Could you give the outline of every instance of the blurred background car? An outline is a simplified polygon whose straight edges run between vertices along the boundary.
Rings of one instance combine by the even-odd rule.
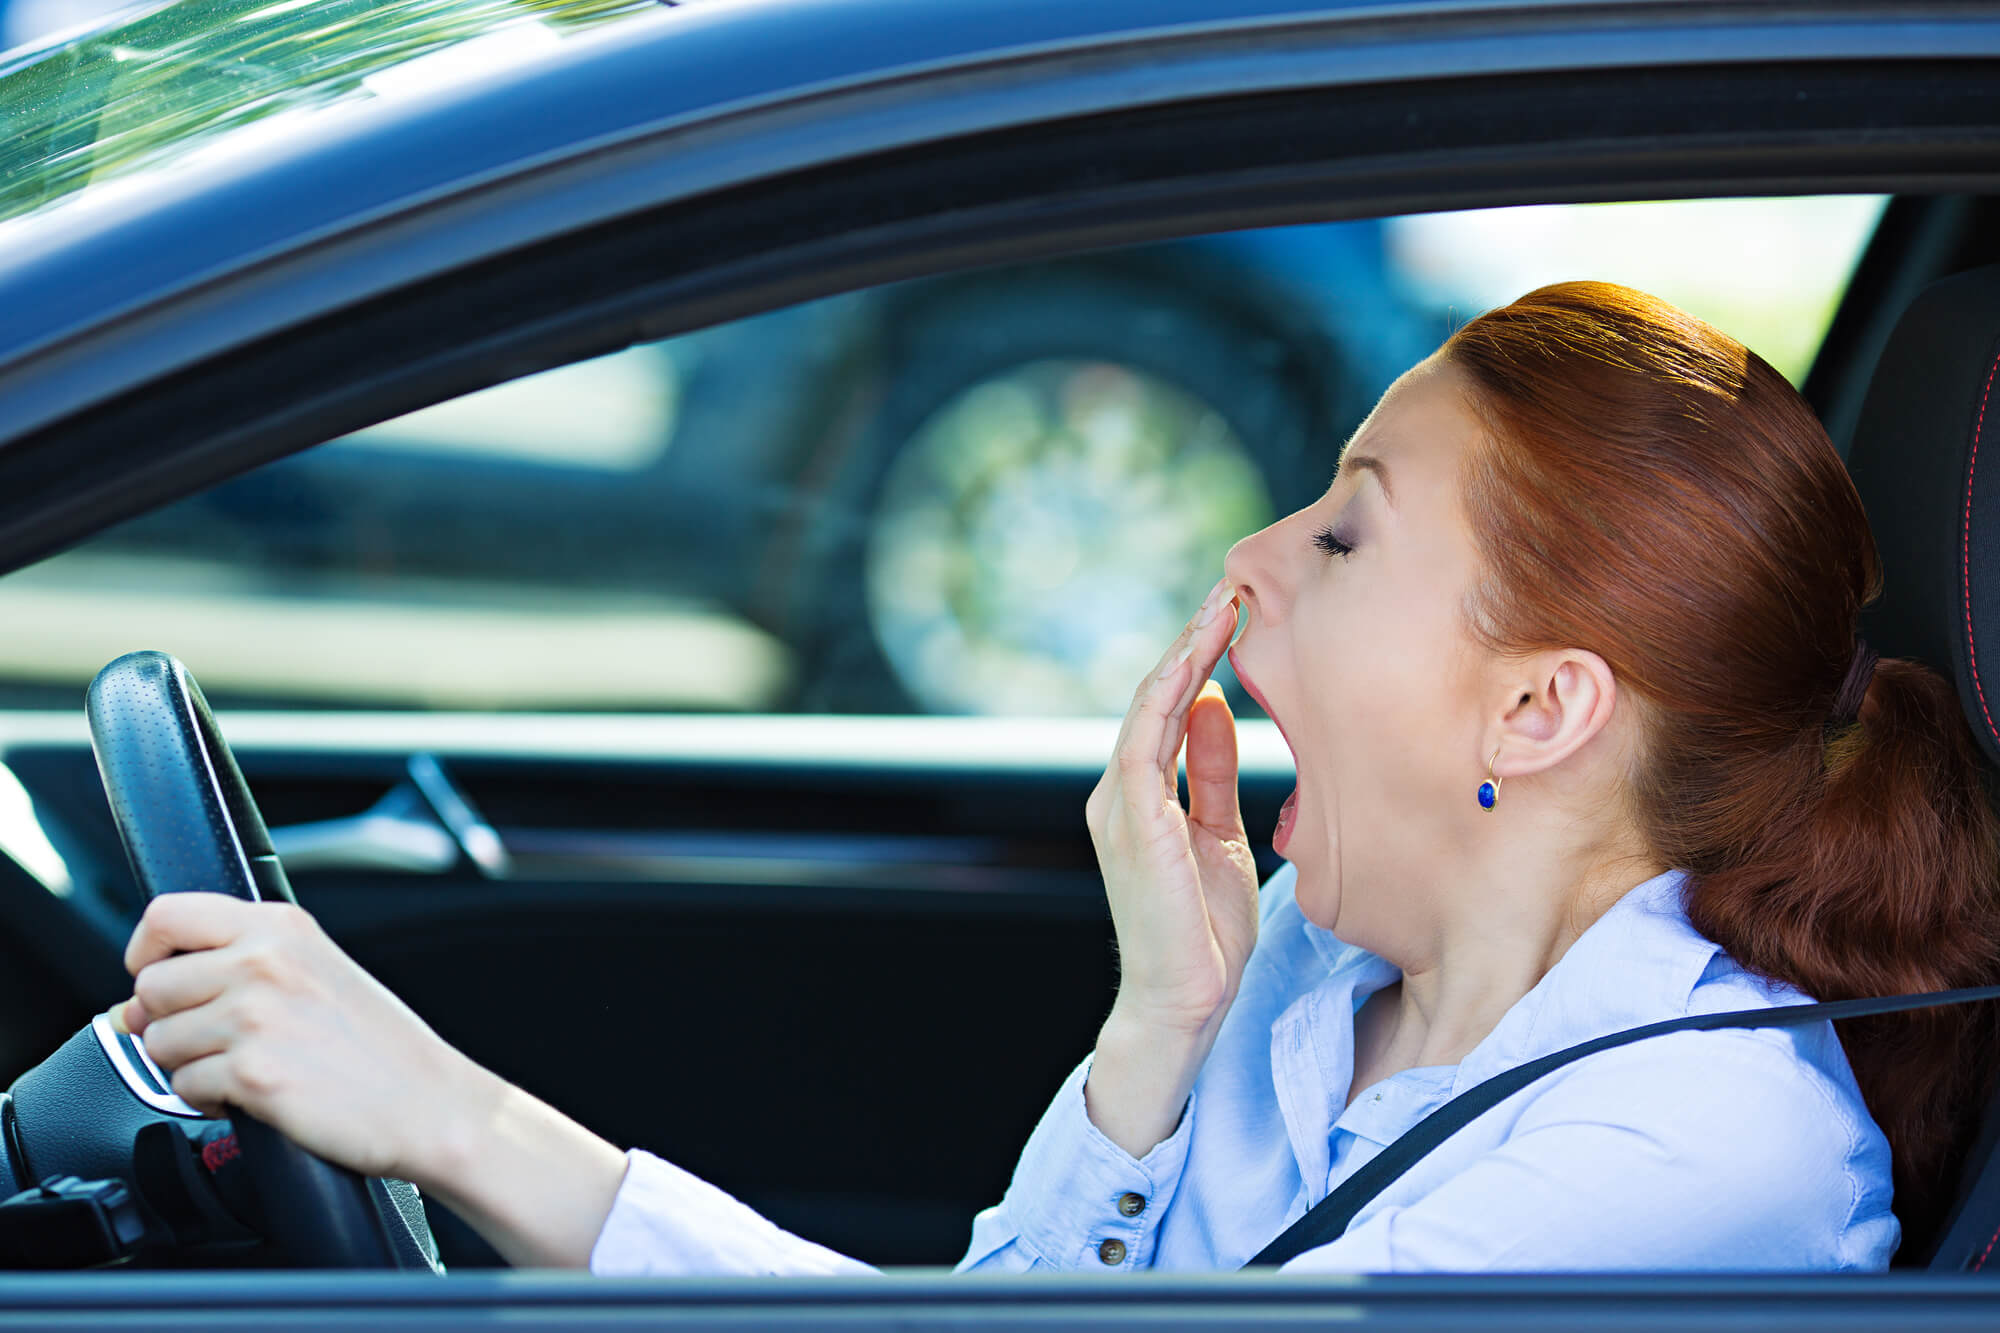
[[[725,692],[656,675],[639,700],[618,691],[569,703],[852,712],[1101,712],[1115,707],[1216,574],[1230,542],[1319,494],[1340,440],[1393,376],[1435,346],[1442,322],[1403,294],[1383,256],[1383,227],[1372,221],[1217,237],[856,293],[617,353],[418,412],[261,470],[129,525],[93,547],[100,555],[258,566],[272,580],[430,579],[464,597],[475,583],[549,601],[680,598],[687,616],[721,616],[703,641],[743,659],[738,672],[702,674]]]

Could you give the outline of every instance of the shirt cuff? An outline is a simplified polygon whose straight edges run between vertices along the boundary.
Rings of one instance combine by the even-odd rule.
[[[874,1272],[869,1266],[787,1232],[715,1186],[642,1149],[628,1151],[626,1173],[590,1255],[589,1270],[599,1276],[762,1275],[817,1275]]]
[[[1025,1146],[1004,1201],[1021,1241],[1045,1262],[1058,1268],[1095,1270],[1151,1267],[1160,1224],[1181,1180],[1196,1112],[1192,1094],[1173,1133],[1138,1160],[1107,1138],[1088,1117],[1084,1089],[1092,1063],[1087,1057],[1064,1083]]]

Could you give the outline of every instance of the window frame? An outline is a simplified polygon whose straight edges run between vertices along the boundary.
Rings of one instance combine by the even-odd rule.
[[[1375,1330],[1427,1330],[1463,1324],[1491,1333],[1555,1333],[1598,1329],[1638,1315],[1654,1327],[1741,1328],[1746,1317],[1771,1330],[1958,1330],[1989,1325],[1996,1301],[1991,1281],[1970,1275],[1658,1276],[1395,1276],[1346,1279],[1265,1274],[994,1277],[911,1270],[861,1278],[604,1279],[526,1271],[461,1273],[441,1282],[419,1274],[124,1274],[110,1282],[100,1273],[0,1276],[0,1295],[18,1317],[46,1310],[66,1328],[124,1327],[136,1310],[161,1320],[192,1320],[209,1329],[268,1328],[312,1311],[315,1328],[369,1330],[406,1320],[437,1330],[489,1330],[497,1318],[522,1330],[566,1329],[586,1310],[593,1327],[699,1328],[736,1327],[817,1333],[832,1320],[848,1327],[947,1327],[986,1333],[1046,1333],[1169,1324],[1177,1330],[1324,1330],[1329,1324]]]

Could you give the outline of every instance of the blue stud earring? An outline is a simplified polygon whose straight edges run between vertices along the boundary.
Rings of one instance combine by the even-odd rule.
[[[1503,779],[1494,776],[1492,772],[1493,763],[1497,761],[1498,751],[1497,747],[1493,757],[1489,762],[1489,771],[1487,779],[1480,784],[1477,791],[1477,798],[1481,809],[1489,813],[1496,807],[1499,788]]]

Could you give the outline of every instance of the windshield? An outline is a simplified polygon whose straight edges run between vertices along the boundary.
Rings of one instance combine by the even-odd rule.
[[[88,33],[0,74],[0,220],[33,212],[91,186],[161,168],[255,126],[267,130],[330,106],[436,87],[540,56],[578,30],[661,9],[656,0],[185,0]]]

